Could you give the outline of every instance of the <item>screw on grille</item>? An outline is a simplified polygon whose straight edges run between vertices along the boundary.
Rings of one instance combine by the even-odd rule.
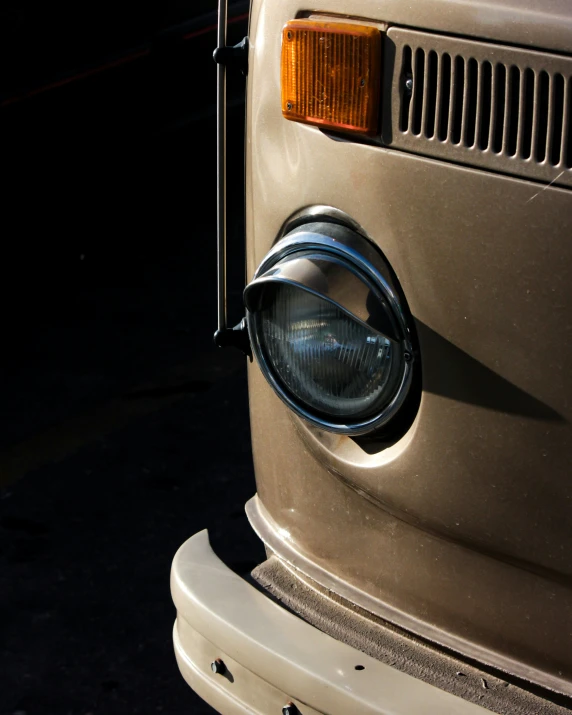
[[[406,79],[405,84],[405,88],[407,92],[411,94],[413,90],[413,79],[410,77]]]
[[[292,109],[292,104],[291,102],[287,102],[286,106],[289,111]]]
[[[282,715],[300,715],[299,711],[295,704],[291,703],[293,702],[288,702],[282,709]]]
[[[223,659],[217,658],[211,664],[211,670],[216,674],[224,675],[226,671],[226,666],[222,660]]]

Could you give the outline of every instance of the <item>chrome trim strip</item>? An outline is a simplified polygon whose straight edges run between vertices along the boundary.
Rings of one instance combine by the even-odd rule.
[[[224,331],[227,326],[226,287],[226,70],[225,63],[217,63],[217,317],[218,331]],[[222,48],[226,47],[227,27],[227,0],[219,0],[217,47]]]

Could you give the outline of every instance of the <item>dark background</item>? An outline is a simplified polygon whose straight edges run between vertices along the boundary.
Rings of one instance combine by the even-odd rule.
[[[235,571],[245,575],[264,552],[245,521],[243,504],[255,491],[251,459],[244,357],[230,350],[216,350],[211,342],[216,323],[216,132],[215,89],[216,1],[81,5],[8,3],[0,11],[1,247],[0,269],[1,331],[0,392],[2,403],[0,445],[0,714],[212,713],[184,683],[174,660],[170,635],[175,613],[169,594],[169,563],[182,541],[207,526],[215,549]],[[241,318],[240,296],[243,285],[243,191],[244,78],[229,76],[229,233],[231,321]],[[247,32],[247,2],[230,2],[229,42],[238,42]]]

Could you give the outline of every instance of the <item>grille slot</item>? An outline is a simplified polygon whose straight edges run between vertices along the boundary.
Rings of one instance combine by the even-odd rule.
[[[572,186],[572,121],[571,112],[572,90],[572,60],[566,57],[390,27],[386,44],[386,80],[384,90],[386,102],[391,104],[391,111],[384,114],[383,139],[386,144],[418,153],[564,185]]]

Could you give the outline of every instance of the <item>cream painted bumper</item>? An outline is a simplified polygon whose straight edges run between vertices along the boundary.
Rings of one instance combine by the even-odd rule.
[[[185,679],[198,694],[223,714],[280,715],[287,702],[294,703],[301,714],[358,715],[388,714],[397,715],[482,715],[489,712],[394,669],[330,637],[285,610],[236,575],[221,562],[211,549],[207,531],[201,531],[184,543],[175,556],[171,577],[172,594],[177,610],[174,637],[175,652],[180,669]],[[217,658],[222,659],[227,669],[224,675],[212,673],[211,664]],[[365,668],[356,671],[357,664]]]

